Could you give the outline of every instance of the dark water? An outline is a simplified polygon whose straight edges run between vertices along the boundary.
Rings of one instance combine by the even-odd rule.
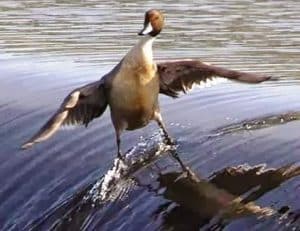
[[[300,230],[300,121],[300,3],[296,1],[179,1],[73,1],[69,0],[25,1],[11,1],[1,0],[0,5],[0,209],[0,230],[80,230],[220,230]],[[82,127],[62,130],[55,137],[27,151],[20,151],[19,146],[41,126],[71,89],[97,79],[113,67],[137,40],[136,32],[141,28],[144,11],[150,8],[159,8],[164,10],[166,17],[166,27],[154,46],[155,59],[182,58],[196,58],[229,68],[247,71],[258,71],[280,77],[280,81],[251,86],[230,82],[203,89],[197,89],[177,100],[161,97],[162,110],[168,129],[177,142],[177,147],[169,147],[163,144],[155,124],[133,132],[127,132],[123,137],[123,149],[128,151],[125,162],[116,159],[116,150],[113,131],[108,113],[90,124],[87,129]]]

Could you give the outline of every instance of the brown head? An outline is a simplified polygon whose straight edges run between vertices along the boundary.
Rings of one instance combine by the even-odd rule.
[[[140,35],[149,35],[153,37],[157,36],[161,31],[164,25],[164,17],[162,13],[158,10],[152,9],[153,10],[148,10],[145,14],[144,24],[144,28],[137,34]]]

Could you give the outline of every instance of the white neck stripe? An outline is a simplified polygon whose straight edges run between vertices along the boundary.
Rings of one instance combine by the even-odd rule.
[[[148,34],[153,31],[153,28],[150,22],[148,24],[142,32],[143,36],[144,35]]]

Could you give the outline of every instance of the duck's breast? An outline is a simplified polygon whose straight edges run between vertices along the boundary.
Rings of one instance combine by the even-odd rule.
[[[112,81],[109,97],[109,102],[111,109],[112,117],[116,122],[121,121],[125,121],[127,125],[127,129],[133,129],[144,126],[153,118],[154,111],[158,105],[159,83],[157,74],[156,73],[156,68],[154,65],[148,66],[142,65],[138,65],[134,67],[124,65],[117,74]]]

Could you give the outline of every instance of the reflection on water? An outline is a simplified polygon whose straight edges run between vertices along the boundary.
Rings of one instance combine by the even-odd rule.
[[[296,1],[230,1],[185,1],[126,1],[68,0],[22,1],[0,0],[0,7],[0,230],[52,229],[63,230],[93,229],[110,230],[178,230],[219,229],[224,226],[229,230],[290,230],[299,227],[299,160],[300,60],[299,48],[300,42],[300,4]],[[154,45],[154,54],[156,59],[196,58],[225,67],[245,71],[257,71],[279,77],[279,81],[252,86],[229,82],[206,89],[197,90],[177,100],[161,98],[162,112],[171,134],[177,139],[176,153],[173,147],[167,147],[162,144],[155,125],[127,134],[122,141],[129,151],[125,163],[115,158],[114,136],[108,113],[87,128],[60,131],[53,139],[29,151],[21,152],[18,148],[21,143],[40,127],[70,90],[97,79],[111,69],[137,40],[136,32],[141,30],[145,9],[158,8],[163,10],[166,16],[166,26]],[[138,146],[135,141],[140,137]]]
[[[169,228],[179,226],[178,230],[190,227],[195,230],[205,225],[208,229],[225,227],[231,220],[247,216],[254,215],[258,218],[266,218],[272,216],[281,216],[278,212],[268,207],[262,207],[252,202],[273,189],[274,189],[274,181],[276,181],[276,187],[281,185],[285,181],[300,174],[300,168],[290,165],[275,169],[268,170],[262,166],[246,166],[228,167],[214,174],[213,178],[209,180],[202,179],[192,172],[183,176],[181,172],[172,172],[160,175],[158,179],[161,187],[165,187],[164,197],[171,201],[160,207],[156,214],[163,214],[165,220],[164,227]],[[256,189],[257,186],[259,189],[259,194],[255,193],[256,197],[239,197]],[[271,181],[264,181],[269,178]],[[178,221],[183,217],[183,221]]]

